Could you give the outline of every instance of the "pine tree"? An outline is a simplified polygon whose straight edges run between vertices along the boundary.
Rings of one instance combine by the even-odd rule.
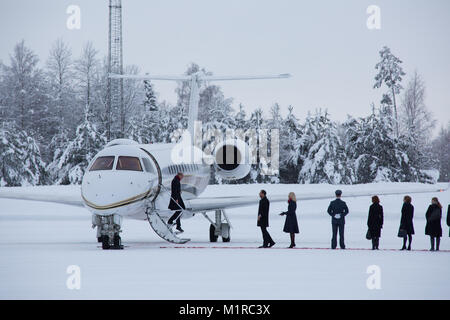
[[[56,170],[57,174],[56,181],[57,184],[80,184],[85,171],[88,165],[98,151],[103,147],[106,142],[105,133],[102,133],[97,130],[97,126],[90,120],[92,116],[87,106],[84,115],[84,120],[77,128],[75,138],[71,141],[69,143],[64,151],[59,158],[55,159],[53,166]]]
[[[156,95],[154,91],[152,83],[148,80],[144,80],[144,97],[145,95],[143,106],[144,104],[144,110],[147,111],[158,111],[158,107],[157,102]]]
[[[288,106],[288,114],[286,118],[282,120],[282,124],[280,132],[280,183],[297,183],[298,179],[298,174],[300,170],[303,159],[300,150],[300,144],[299,139],[303,134],[301,125],[293,113],[293,106]]]
[[[45,164],[41,157],[39,148],[35,140],[24,131],[17,128],[10,124],[8,125],[4,124],[0,129],[0,170],[1,174],[0,181],[0,186],[21,186],[45,184],[49,182],[48,181],[45,169]]]
[[[375,77],[375,81],[374,88],[380,88],[383,83],[391,90],[392,102],[393,102],[395,118],[396,122],[396,132],[397,136],[399,135],[398,114],[397,109],[396,98],[396,94],[399,94],[402,88],[401,84],[402,78],[405,74],[402,69],[401,65],[402,61],[390,52],[392,51],[385,45],[380,52],[381,61],[377,63],[375,67],[378,71],[378,73]]]
[[[302,167],[298,179],[298,183],[320,183],[341,184],[350,183],[349,175],[347,171],[346,160],[343,147],[338,134],[336,124],[331,121],[327,112],[323,113],[319,110],[313,118],[308,118],[309,124],[305,127],[308,127],[304,134],[308,134],[309,129],[311,135],[308,144],[311,144],[304,156]]]

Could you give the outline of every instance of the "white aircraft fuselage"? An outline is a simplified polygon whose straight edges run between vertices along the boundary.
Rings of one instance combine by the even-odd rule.
[[[91,213],[102,216],[117,215],[134,219],[147,220],[146,209],[150,201],[154,203],[154,208],[162,211],[161,216],[167,216],[173,214],[167,209],[170,199],[171,181],[178,172],[183,172],[184,176],[181,185],[183,199],[188,201],[200,195],[209,184],[211,165],[202,162],[197,164],[192,161],[175,164],[172,160],[173,150],[176,144],[139,144],[124,140],[126,144],[108,145],[96,155],[89,165],[83,178],[81,190],[82,198],[86,207]],[[190,215],[185,212],[182,217],[186,218]],[[198,148],[195,152],[201,152]]]

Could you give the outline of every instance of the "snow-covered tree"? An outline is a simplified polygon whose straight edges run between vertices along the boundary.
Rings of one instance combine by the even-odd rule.
[[[397,110],[396,95],[400,93],[400,91],[403,87],[401,85],[402,78],[405,74],[402,69],[401,65],[402,61],[390,52],[392,51],[385,45],[380,52],[381,61],[376,64],[375,69],[378,70],[378,73],[375,77],[375,81],[374,88],[380,88],[383,83],[391,90],[392,104],[393,104],[396,123],[396,132],[397,136],[399,135],[398,114]]]
[[[8,125],[4,124],[0,129],[0,186],[21,186],[45,184],[48,182],[45,168],[45,164],[41,158],[40,150],[34,138],[28,135],[26,132],[15,127],[11,124]]]
[[[48,100],[45,88],[45,82],[42,70],[38,68],[39,58],[26,46],[23,40],[14,47],[13,53],[10,57],[10,65],[1,65],[4,91],[3,102],[9,108],[6,108],[7,115],[6,116],[11,122],[15,122],[20,130],[25,130],[30,133],[37,133],[45,137],[47,130],[52,129],[49,123]]]
[[[305,152],[301,169],[298,178],[298,183],[322,183],[341,184],[350,183],[349,175],[347,171],[346,157],[344,151],[337,129],[336,124],[331,121],[328,113],[319,111],[314,117],[307,117],[304,134],[308,137],[302,141],[306,142],[307,146],[302,148]]]
[[[437,138],[433,142],[432,156],[435,158],[438,170],[439,170],[439,181],[446,182],[450,182],[450,121],[446,127],[442,127]]]
[[[84,120],[77,128],[75,138],[69,142],[66,148],[59,157],[55,158],[49,168],[54,174],[55,183],[60,184],[80,184],[85,171],[89,163],[95,155],[106,143],[106,138],[104,132],[99,132],[96,125],[91,120],[92,115],[86,107],[84,115]]]
[[[300,170],[303,159],[300,146],[300,138],[303,134],[303,129],[299,121],[295,116],[293,112],[293,106],[289,106],[287,118],[282,120],[282,124],[280,132],[280,146],[279,150],[280,154],[280,158],[279,162],[280,168],[280,181],[283,183],[297,183],[298,179],[298,174]]]
[[[158,109],[156,94],[154,90],[153,85],[150,81],[151,80],[145,80],[144,83],[144,101],[143,105],[145,111],[157,111]]]

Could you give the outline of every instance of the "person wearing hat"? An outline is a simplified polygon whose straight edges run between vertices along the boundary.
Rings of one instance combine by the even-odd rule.
[[[341,200],[342,192],[341,190],[335,190],[336,200],[331,201],[327,211],[331,217],[332,227],[332,233],[331,248],[336,250],[337,244],[337,234],[339,230],[339,241],[341,249],[345,249],[344,235],[345,217],[349,212],[349,210],[345,202]]]

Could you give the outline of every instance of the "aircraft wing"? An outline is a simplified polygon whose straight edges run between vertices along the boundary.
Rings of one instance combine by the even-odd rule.
[[[83,202],[81,197],[80,188],[79,186],[35,186],[31,187],[4,187],[0,188],[0,198],[4,198],[24,200],[30,200],[37,201],[50,202],[70,205],[79,206],[83,206]]]
[[[187,209],[195,212],[210,211],[221,209],[225,209],[255,205],[259,203],[259,197],[257,196],[229,196],[207,197],[201,197],[186,201],[185,202]],[[369,197],[375,195],[387,195],[423,193],[430,192],[430,193],[443,192],[449,189],[449,185],[439,188],[439,185],[423,185],[425,186],[411,188],[410,190],[401,190],[394,188],[384,187],[383,190],[376,190],[368,191],[364,190],[360,191],[346,191],[344,186],[342,187],[345,198],[359,197]],[[317,193],[308,193],[296,191],[294,185],[292,189],[296,194],[297,201],[327,199],[331,201],[335,198],[333,194],[329,192]],[[287,202],[287,193],[285,194],[271,194],[267,196],[271,202]]]

